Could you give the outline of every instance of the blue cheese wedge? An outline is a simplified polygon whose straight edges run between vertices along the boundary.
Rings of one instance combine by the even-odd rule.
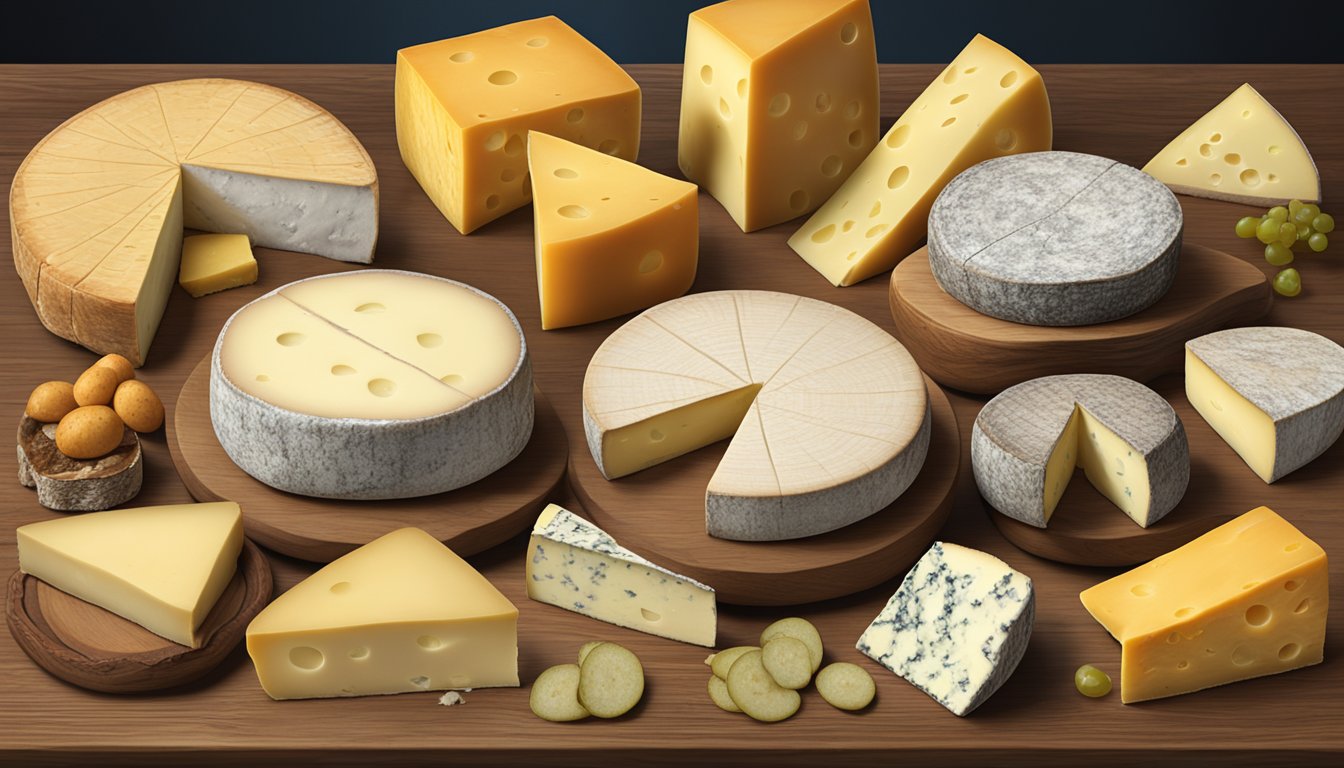
[[[674,640],[709,647],[715,645],[717,618],[715,592],[711,587],[657,565],[619,545],[608,533],[560,506],[551,503],[542,513],[533,528],[526,565],[527,590],[530,598],[606,622]]]
[[[1028,645],[1034,622],[1034,593],[1032,580],[991,555],[954,544],[935,542],[904,579],[900,587],[858,640],[857,649],[917,687],[958,716],[965,716],[982,704],[1012,675]]]

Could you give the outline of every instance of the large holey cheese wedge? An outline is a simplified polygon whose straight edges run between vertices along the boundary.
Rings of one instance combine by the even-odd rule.
[[[243,542],[242,518],[239,506],[231,501],[121,509],[58,518],[19,527],[16,532],[20,570],[74,596],[115,613],[175,643],[194,648],[201,646],[197,631],[235,574]]]
[[[906,349],[878,326],[843,308],[800,296],[762,291],[722,291],[686,296],[649,309],[614,332],[595,352],[584,379],[583,404],[585,433],[592,456],[605,477],[613,479],[648,468],[717,441],[733,437],[706,488],[706,529],[715,538],[761,541],[800,538],[840,528],[884,509],[906,490],[921,470],[929,444],[931,412],[923,375]]]
[[[1321,198],[1320,178],[1315,163],[1298,134],[1274,107],[1249,84],[1244,84],[1175,138],[1146,164],[1142,169],[1178,193],[1261,206],[1283,204],[1292,199],[1317,203]]]
[[[953,177],[979,162],[1009,154],[1050,150],[1052,141],[1052,122],[1049,100],[1040,74],[1015,54],[978,34],[936,80],[911,104],[852,175],[789,240],[790,247],[835,286],[849,286],[890,269],[912,252],[925,235],[929,211],[936,196]]]
[[[280,490],[311,496],[354,499],[406,498],[448,491],[479,480],[513,460],[530,441],[534,409],[530,357],[521,329],[511,311],[495,298],[462,283],[422,274],[389,270],[366,270],[308,278],[279,288],[242,307],[224,325],[213,350],[210,375],[210,413],[215,434],[232,461],[256,479]]]
[[[183,228],[248,235],[254,245],[315,254],[342,261],[371,263],[378,229],[378,188],[375,167],[359,141],[332,115],[303,97],[268,85],[233,80],[205,79],[152,84],[119,94],[72,117],[45,137],[21,164],[14,178],[9,205],[15,265],[41,321],[51,332],[100,353],[119,353],[138,365],[144,363],[178,272]]]
[[[973,424],[971,451],[974,476],[982,496],[995,510],[1029,525],[1046,527],[1077,467],[1082,467],[1090,484],[1143,528],[1155,524],[1180,502],[1188,484],[1190,468],[1189,450],[1185,430],[1174,410],[1161,396],[1136,381],[1113,375],[1073,374],[1036,378],[1005,390],[984,406]]]
[[[1270,509],[1261,506],[1160,557],[1080,593],[1083,606],[1121,645],[1121,697],[1124,704],[1166,697],[1321,663],[1329,604],[1327,558],[1321,547]]]
[[[879,133],[878,75],[873,26],[867,0],[727,0],[689,14],[681,91],[678,162],[683,173],[714,196],[743,231],[750,232],[804,215],[825,201],[873,148]]]
[[[1331,447],[1344,431],[1344,348],[1329,339],[1309,331],[1284,327],[1248,327],[1219,331],[1188,341],[1185,350],[1186,396],[1193,407],[1266,483],[1272,483],[1310,462]]]
[[[517,609],[488,580],[440,542],[419,528],[403,528],[385,535],[336,560],[282,594],[256,616],[246,630],[246,644],[264,691],[274,699],[320,698],[518,685]]]
[[[541,131],[631,161],[638,156],[642,94],[637,84],[603,52],[559,19],[549,16],[398,50],[395,80],[395,119],[398,144],[403,161],[437,208],[464,235],[531,201],[525,149],[529,130]]]
[[[698,255],[698,199],[696,186],[580,145],[533,131],[528,140],[528,159],[534,204],[536,264],[542,329],[551,329],[594,322],[640,310],[685,294],[695,279]]]

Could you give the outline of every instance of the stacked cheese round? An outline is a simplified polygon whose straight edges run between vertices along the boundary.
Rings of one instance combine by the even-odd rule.
[[[311,278],[286,285],[244,306],[224,325],[213,351],[210,382],[210,411],[215,433],[230,458],[248,474],[277,489],[310,496],[351,499],[382,499],[421,496],[455,489],[487,476],[515,458],[530,440],[534,414],[531,368],[525,339],[513,313],[494,297],[455,281],[404,271],[370,270]]]

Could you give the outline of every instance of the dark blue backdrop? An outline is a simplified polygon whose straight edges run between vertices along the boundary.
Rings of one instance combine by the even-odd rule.
[[[286,63],[391,62],[395,49],[545,14],[557,14],[620,62],[677,62],[681,59],[687,13],[709,0],[224,0],[220,2],[137,0],[26,0],[8,3],[0,27],[0,62],[115,62]],[[1184,0],[1047,0],[1039,3],[1016,0],[872,0],[881,62],[946,62],[977,32],[988,34],[1033,63],[1179,63],[1344,62],[1344,3],[1339,0],[1278,0],[1191,2]]]

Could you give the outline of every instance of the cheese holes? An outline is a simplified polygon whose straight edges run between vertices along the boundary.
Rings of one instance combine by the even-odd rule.
[[[297,346],[303,343],[307,339],[304,334],[296,332],[288,332],[280,334],[276,338],[276,342],[282,346],[291,347]]]
[[[861,148],[863,141],[863,134],[862,130],[857,129],[850,132],[847,139],[849,146],[856,149]]]
[[[500,203],[500,197],[496,194],[491,194],[485,199],[484,204],[487,210],[493,210],[499,207]]]
[[[904,185],[908,180],[910,175],[910,170],[908,166],[902,165],[893,170],[889,176],[887,182],[888,189],[897,189]]]
[[[1271,610],[1266,606],[1262,604],[1256,604],[1247,609],[1245,616],[1245,620],[1249,625],[1257,627],[1266,625],[1270,620],[1272,616]]]
[[[1242,111],[1241,116],[1244,120],[1250,118],[1252,113],[1251,110],[1247,109]]]
[[[969,98],[969,93],[963,93],[951,99],[949,103],[952,105],[956,105],[965,101]]]
[[[1267,181],[1272,184],[1277,183],[1279,179],[1277,175],[1273,173],[1269,173],[1267,176]]]
[[[375,396],[384,398],[393,396],[397,388],[396,383],[391,380],[383,378],[376,378],[370,380],[367,385],[368,391]]]
[[[317,648],[302,646],[291,649],[289,659],[292,665],[297,668],[309,671],[319,670],[324,664],[324,656]]]
[[[712,84],[713,80],[713,68],[709,65],[703,65],[699,72],[701,81],[706,85]]]
[[[1202,157],[1208,158],[1212,156],[1212,149],[1211,145],[1207,143],[1202,143],[1199,148],[1199,152]]]
[[[852,230],[852,229],[856,223],[854,220],[846,220],[842,226],[842,231],[846,233]]]
[[[1019,76],[1017,71],[1011,70],[1000,79],[999,83],[1002,88],[1008,88],[1015,84]]]
[[[258,382],[269,382],[271,378],[267,375],[263,374],[259,374],[254,378]]]
[[[507,156],[517,156],[522,153],[524,146],[524,141],[521,135],[515,134],[510,136],[504,146],[504,151]]]
[[[978,70],[978,66],[972,66],[964,69],[964,74],[968,76],[974,74]]]
[[[1135,584],[1130,590],[1133,595],[1139,597],[1144,597],[1151,596],[1153,590],[1150,584]]]
[[[873,205],[868,214],[870,218],[876,217],[881,214],[882,206],[880,199],[879,201],[875,201]]]
[[[1255,169],[1249,168],[1242,171],[1239,175],[1239,179],[1244,186],[1253,187],[1259,186],[1261,179],[1259,172]]]
[[[879,224],[870,228],[865,234],[865,238],[873,238],[879,236],[887,230],[887,225],[883,224]]]
[[[791,98],[788,93],[780,93],[773,96],[767,108],[769,114],[774,117],[779,117],[787,113],[791,105]]]
[[[666,436],[661,430],[655,429],[650,431],[649,436],[650,441],[655,442],[660,442],[664,440]]]
[[[1284,583],[1284,589],[1288,591],[1295,591],[1300,588],[1301,584],[1295,580],[1289,580]]]
[[[598,148],[599,151],[609,155],[615,155],[619,152],[620,144],[617,140],[611,139],[606,139],[599,143]]]
[[[835,155],[830,155],[824,159],[821,165],[821,172],[824,176],[831,177],[837,176],[841,171],[843,167],[843,163],[839,157]]]
[[[815,108],[820,113],[824,113],[829,111],[832,105],[832,100],[830,95],[825,92],[818,94],[815,100]]]
[[[1220,143],[1222,139],[1221,133],[1215,132],[1209,137],[1209,142],[1215,144]]]
[[[336,364],[331,367],[330,371],[332,375],[339,376],[346,376],[353,375],[357,372],[356,369],[348,365],[340,364]],[[332,591],[336,592],[340,591],[333,586]],[[348,585],[346,582],[341,582]]]
[[[858,255],[858,251],[852,251],[846,256],[846,261],[854,261]]]
[[[896,128],[889,133],[886,139],[886,144],[889,149],[897,149],[905,145],[909,139],[910,129],[908,125],[903,125]]]
[[[1239,666],[1247,666],[1251,664],[1255,661],[1254,655],[1243,646],[1239,646],[1233,650],[1231,658],[1234,665]]]
[[[503,131],[497,131],[490,134],[487,138],[484,144],[487,151],[498,151],[504,147],[507,138]]]
[[[653,611],[647,609],[641,608],[641,615],[644,620],[651,623],[656,623],[661,621],[661,615]]]
[[[429,635],[422,635],[417,638],[416,642],[419,647],[428,651],[435,651],[443,649],[446,645],[440,637]]]
[[[842,26],[840,32],[840,38],[842,43],[846,45],[854,44],[858,36],[858,29],[856,24],[849,22]]]
[[[862,114],[862,104],[857,100],[852,100],[846,104],[844,114],[846,118],[851,120],[856,119]]]
[[[1277,145],[1268,145],[1267,152],[1272,155],[1276,155],[1281,153],[1281,147]]]
[[[1301,548],[1301,542],[1295,542],[1289,544],[1284,547],[1284,552],[1293,552]]]
[[[1283,661],[1289,661],[1295,658],[1299,655],[1301,649],[1299,644],[1290,642],[1282,646],[1278,652],[1278,658]]]
[[[458,374],[448,374],[440,377],[440,381],[450,386],[454,386],[464,383],[464,377]]]
[[[575,124],[581,122],[585,116],[585,111],[581,108],[572,108],[566,115],[566,120],[568,123]]]
[[[507,183],[511,182],[519,176],[515,169],[507,168],[501,171],[500,178],[502,182]]]
[[[945,84],[951,84],[955,82],[957,77],[956,65],[950,65],[947,70],[946,70],[942,79]]]
[[[952,125],[956,122],[956,117],[949,117],[941,123],[941,127],[948,127]]]
[[[1181,670],[1188,669],[1190,665],[1188,661],[1182,660],[1176,664],[1176,669]]]
[[[1177,618],[1183,618],[1195,612],[1195,608],[1187,606],[1179,609],[1174,612],[1174,616]]]
[[[577,178],[579,174],[573,169],[561,167],[563,168],[558,168],[553,171],[553,175],[558,178],[567,179],[572,179]]]
[[[1241,162],[1241,156],[1237,153],[1227,153],[1224,157],[1225,162],[1230,165],[1239,165]]]
[[[1310,609],[1311,603],[1310,598],[1304,599],[1294,608],[1293,613],[1298,614],[1304,613]]]
[[[995,136],[995,143],[998,150],[1006,152],[1011,151],[1017,146],[1018,140],[1017,134],[1009,128],[1005,128],[998,131]]]
[[[1180,640],[1180,636],[1178,632],[1170,632],[1165,641],[1169,644],[1177,644]]]
[[[329,587],[329,591],[334,594],[346,594],[351,590],[352,586],[350,582],[346,581],[341,581],[333,584]]]
[[[359,661],[367,659],[370,655],[370,649],[364,646],[359,646],[351,649],[348,653],[349,658],[353,660]]]
[[[518,79],[517,74],[510,70],[498,70],[490,74],[487,79],[492,84],[499,86],[504,86],[514,84]]]
[[[802,211],[808,206],[809,196],[805,190],[799,189],[792,192],[789,198],[789,205],[792,210],[798,211]]]
[[[835,224],[829,224],[814,232],[810,238],[812,242],[820,244],[825,243],[831,240],[835,234]]]
[[[369,302],[358,305],[355,309],[355,312],[360,313],[378,313],[386,311],[385,305],[377,302]]]
[[[1188,166],[1188,158],[1183,157],[1176,160],[1175,163],[1178,167],[1184,167]]]
[[[799,121],[794,127],[793,134],[794,140],[801,141],[805,137],[808,131],[808,124],[804,121]]]
[[[461,51],[453,54],[449,57],[452,62],[457,63],[466,63],[472,61],[474,58],[474,54],[466,51]]]
[[[566,205],[558,209],[559,215],[566,218],[575,219],[583,219],[590,217],[590,212],[585,207],[578,205]]]
[[[640,274],[648,274],[654,272],[662,266],[664,259],[663,254],[657,250],[652,250],[647,253],[640,259],[637,269]]]
[[[428,348],[435,348],[441,346],[444,341],[443,337],[436,333],[429,332],[416,335],[416,341],[421,347]]]
[[[526,46],[533,48],[538,48],[545,47],[548,43],[548,38],[544,37],[536,37],[526,41]]]
[[[736,90],[739,99],[745,99],[748,88],[748,82],[746,78],[738,80]]]
[[[724,97],[719,99],[719,111],[722,117],[726,120],[731,118],[731,107]]]
[[[1210,183],[1215,186],[1217,186],[1221,184],[1223,178],[1221,174],[1215,172],[1210,175]]]

